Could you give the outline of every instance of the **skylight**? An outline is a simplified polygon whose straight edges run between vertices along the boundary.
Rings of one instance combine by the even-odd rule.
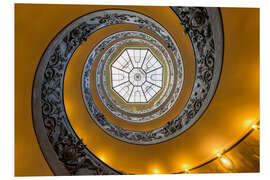
[[[127,102],[132,103],[145,103],[149,101],[159,92],[162,87],[163,73],[163,68],[161,64],[158,59],[154,56],[150,50],[146,49],[137,49],[127,48],[122,53],[111,66],[111,71],[112,89],[121,97]]]

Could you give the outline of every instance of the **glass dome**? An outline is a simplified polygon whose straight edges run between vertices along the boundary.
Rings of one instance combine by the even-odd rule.
[[[159,61],[152,53],[149,49],[145,48],[136,49],[126,48],[122,53],[115,61],[111,66],[111,71],[112,89],[121,97],[128,103],[146,103],[150,100],[160,91],[162,87],[163,75],[163,67]]]

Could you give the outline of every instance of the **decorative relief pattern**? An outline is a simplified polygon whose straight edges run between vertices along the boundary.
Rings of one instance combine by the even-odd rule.
[[[59,160],[71,175],[82,174],[121,174],[121,173],[109,167],[97,158],[89,151],[78,137],[72,128],[66,115],[63,100],[63,83],[65,71],[69,61],[73,53],[82,42],[86,40],[93,33],[99,29],[109,25],[118,24],[132,23],[136,24],[142,28],[148,28],[167,41],[168,47],[173,49],[172,42],[168,40],[168,36],[163,34],[161,30],[147,18],[134,12],[118,10],[107,10],[109,11],[95,12],[80,18],[68,26],[57,36],[49,46],[41,60],[41,64],[45,64],[47,67],[39,66],[36,76],[33,91],[34,95],[40,92],[39,96],[33,96],[33,102],[39,106],[32,106],[34,112],[40,112],[37,108],[41,108],[40,114],[33,113],[33,117],[34,121],[42,119],[47,134],[48,140],[51,144]],[[94,117],[116,137],[125,141],[140,144],[151,144],[164,141],[176,136],[192,125],[199,117],[199,111],[204,111],[203,107],[209,104],[211,97],[208,97],[212,84],[217,84],[220,70],[215,64],[221,64],[222,58],[217,59],[215,52],[215,42],[213,38],[213,25],[209,19],[209,15],[206,8],[189,8],[175,7],[173,9],[179,17],[191,39],[195,51],[197,68],[195,85],[188,103],[181,114],[175,119],[169,122],[166,126],[152,131],[144,132],[131,132],[111,126],[101,113],[96,112]],[[50,164],[51,167],[57,169],[56,165]],[[44,137],[38,141],[47,141]],[[40,142],[42,148],[45,148],[43,142]],[[47,156],[51,156],[47,152],[43,152]],[[219,17],[218,13],[210,15],[212,16],[216,15]],[[216,68],[218,73],[214,73]],[[219,25],[218,28],[223,28]],[[90,109],[92,104],[89,104]],[[34,123],[39,125],[39,122]]]
[[[174,13],[183,15],[180,19],[185,28],[185,32],[189,35],[192,42],[195,54],[196,72],[194,84],[190,97],[186,105],[179,115],[162,127],[151,131],[132,131],[121,128],[112,124],[102,115],[100,119],[91,116],[97,120],[101,128],[114,137],[123,141],[136,144],[151,144],[163,142],[176,136],[183,132],[197,121],[210,102],[210,101],[213,96],[219,79],[219,75],[221,70],[222,58],[218,58],[215,67],[215,48],[211,25],[205,8],[191,8],[189,12],[189,8],[176,8]],[[214,69],[217,72],[213,82]],[[209,95],[209,90],[212,85],[212,90]],[[204,46],[200,45],[204,42]],[[172,44],[171,47],[175,47]]]

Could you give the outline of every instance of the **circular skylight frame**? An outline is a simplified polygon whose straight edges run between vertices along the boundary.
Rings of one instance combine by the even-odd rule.
[[[100,58],[96,73],[96,85],[99,96],[103,103],[112,113],[118,117],[127,121],[134,122],[144,122],[153,120],[159,117],[163,114],[167,112],[174,103],[174,100],[176,100],[180,92],[175,90],[182,87],[183,79],[183,73],[182,60],[177,48],[176,47],[174,53],[174,58],[171,57],[168,52],[160,42],[148,34],[142,32],[134,31],[125,31],[116,33],[100,42],[99,48],[105,46],[104,44],[113,42],[116,39],[121,39],[125,37],[125,39],[112,44],[103,54]],[[119,104],[117,100],[115,101],[111,95],[112,91],[118,98],[118,95],[110,88],[106,86],[109,85],[105,82],[112,82],[105,77],[110,76],[110,65],[117,57],[113,58],[115,54],[120,54],[125,48],[120,47],[126,45],[131,48],[137,47],[129,44],[138,43],[147,48],[151,49],[152,53],[156,52],[155,53],[155,57],[157,55],[162,62],[164,69],[164,78],[165,76],[165,68],[167,69],[167,73],[171,79],[168,81],[164,81],[164,87],[158,95],[150,101],[147,105],[158,96],[162,97],[157,101],[155,101],[154,106],[150,106],[146,108],[140,110],[128,109],[126,107],[128,104],[119,97],[125,104],[124,106]],[[173,70],[173,58],[179,59],[176,61],[177,67],[182,67],[175,70]],[[113,107],[107,100],[107,98],[118,108],[124,112],[120,112]],[[94,50],[95,54],[99,54],[102,50],[102,49],[99,50]],[[88,64],[91,66],[86,65],[86,72],[89,67],[89,73],[92,65]],[[172,83],[176,83],[176,87],[173,87]],[[107,97],[103,93],[103,87],[107,96]],[[171,101],[167,101],[167,97],[173,100]],[[93,59],[97,58],[89,54]],[[163,106],[166,101],[170,102]],[[141,104],[131,104],[134,105],[143,105]],[[118,53],[119,48],[122,50]],[[154,110],[159,109],[158,112]],[[84,79],[88,82],[89,80]],[[112,59],[112,62],[109,60]],[[89,90],[87,90],[90,94]],[[167,91],[163,90],[167,89]]]

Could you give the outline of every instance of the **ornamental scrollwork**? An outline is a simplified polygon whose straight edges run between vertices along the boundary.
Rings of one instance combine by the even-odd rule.
[[[215,78],[215,82],[212,81],[214,74],[214,67],[220,72],[220,66],[215,66],[215,64],[220,64],[222,59],[215,63],[215,48],[211,24],[206,8],[196,8],[176,7],[172,8],[180,20],[185,29],[185,31],[189,36],[193,45],[195,55],[196,71],[194,85],[188,101],[181,113],[174,119],[170,121],[163,127],[149,131],[132,131],[121,128],[109,122],[104,117],[100,120],[94,116],[91,116],[98,122],[99,126],[102,122],[101,128],[106,132],[112,136],[123,141],[136,144],[152,144],[162,142],[174,137],[183,132],[195,122],[200,117],[196,117],[199,112],[203,112],[202,107],[206,108],[209,102],[205,100],[209,94],[210,86],[217,83],[218,79],[218,74]],[[95,107],[92,100],[86,103],[90,105],[92,101],[92,107]],[[95,57],[90,57],[89,61],[94,61]],[[85,72],[83,76],[89,76],[89,72]],[[88,88],[88,94],[90,94],[90,90]],[[90,114],[94,114],[90,109]],[[87,96],[87,99],[92,99]],[[95,112],[100,110],[95,109]]]
[[[92,13],[77,19],[60,32],[48,47],[41,59],[41,64],[38,68],[33,89],[33,100],[34,104],[38,104],[38,106],[32,106],[33,111],[39,113],[34,113],[33,117],[34,121],[42,120],[42,124],[46,131],[47,138],[60,162],[67,170],[72,175],[87,174],[91,175],[108,174],[123,174],[111,168],[91,153],[76,134],[70,124],[65,109],[63,99],[63,84],[66,68],[71,57],[80,44],[87,40],[90,35],[101,28],[115,24],[127,24],[132,23],[137,25],[141,28],[147,28],[155,33],[163,39],[170,49],[172,43],[162,29],[158,28],[151,20],[135,12],[120,10],[105,10]],[[97,111],[92,104],[88,104],[89,108],[93,108],[94,115],[100,123],[108,129],[115,136],[120,137],[129,141],[141,144],[151,144],[161,142],[177,136],[192,125],[186,126],[186,125],[197,120],[199,112],[204,110],[208,105],[213,94],[209,99],[208,95],[213,83],[217,85],[219,74],[215,73],[215,69],[222,70],[217,65],[222,59],[217,59],[215,41],[213,37],[215,24],[211,24],[210,18],[207,8],[172,7],[184,27],[192,42],[195,54],[196,70],[196,78],[191,96],[183,111],[173,120],[169,122],[164,126],[155,130],[144,132],[131,132],[115,127],[108,123],[103,114]],[[47,141],[44,137],[39,140],[42,149],[45,145],[41,141]],[[34,122],[36,129],[40,122]],[[58,165],[50,164],[52,168]],[[46,156],[51,155],[43,151]]]

